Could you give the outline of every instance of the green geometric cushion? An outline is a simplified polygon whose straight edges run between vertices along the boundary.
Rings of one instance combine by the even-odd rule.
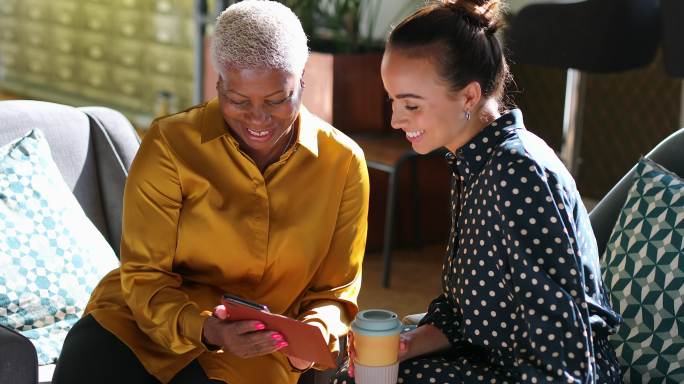
[[[612,306],[622,314],[625,322],[611,338],[622,367],[624,381],[628,383],[684,383],[684,269],[684,180],[650,160],[643,159],[638,163],[635,180],[609,240],[604,257],[604,279],[610,291]]]
[[[67,332],[82,314],[93,288],[108,271],[118,266],[118,261],[112,249],[95,226],[90,221],[62,177],[52,158],[48,144],[40,130],[33,130],[23,137],[0,148],[0,325],[17,330],[32,341],[38,353],[38,361],[41,365],[54,363],[58,357]]]

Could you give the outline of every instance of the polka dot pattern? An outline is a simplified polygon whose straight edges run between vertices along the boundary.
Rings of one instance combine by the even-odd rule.
[[[572,178],[553,152],[541,139],[524,129],[520,110],[514,110],[498,119],[455,153],[448,153],[446,158],[453,172],[451,233],[443,266],[443,294],[432,302],[421,324],[430,324],[440,329],[451,342],[452,349],[438,358],[422,358],[402,363],[400,382],[409,383],[448,383],[620,383],[619,367],[614,352],[606,342],[607,334],[614,331],[622,319],[610,308],[600,275],[597,248],[588,217]]]

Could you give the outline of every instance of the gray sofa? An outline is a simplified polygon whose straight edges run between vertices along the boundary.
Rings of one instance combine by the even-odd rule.
[[[48,140],[54,159],[64,178],[91,221],[99,229],[118,255],[121,235],[121,217],[124,185],[130,165],[139,146],[139,139],[131,124],[121,113],[105,107],[89,107],[79,108],[39,101],[17,100],[13,101],[0,101],[0,146],[5,144],[23,135],[33,128],[41,128]],[[35,348],[30,341],[17,332],[0,326],[0,384],[21,384],[50,383],[54,366],[38,366]],[[332,372],[309,371],[301,377],[300,383],[314,384],[327,383]]]
[[[0,146],[5,144],[23,135],[33,128],[40,128],[44,133],[50,145],[53,157],[64,178],[89,218],[108,241],[118,255],[121,234],[121,218],[123,191],[128,169],[139,146],[139,139],[129,121],[116,110],[100,107],[75,108],[58,104],[36,101],[14,100],[0,102]],[[14,331],[0,327],[0,383],[21,384],[25,383],[50,382],[52,366],[41,367],[41,374],[39,378],[36,352],[30,341]]]
[[[600,255],[603,255],[609,238],[613,228],[627,197],[628,192],[633,182],[636,166],[634,166],[603,198],[593,209],[590,213],[590,218],[592,226],[597,242]],[[654,161],[680,176],[684,174],[684,128],[681,128],[663,140],[653,149],[648,153],[645,157]]]

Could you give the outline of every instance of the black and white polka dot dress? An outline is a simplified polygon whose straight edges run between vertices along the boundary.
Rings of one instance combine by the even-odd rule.
[[[539,138],[525,129],[520,110],[513,110],[496,120],[455,153],[447,153],[447,159],[453,172],[451,233],[443,269],[443,294],[433,301],[421,324],[430,324],[440,328],[452,343],[448,352],[402,362],[399,383],[620,383],[619,364],[606,339],[621,321],[620,316],[611,309],[600,276],[597,248],[586,210],[582,203],[574,181],[553,151]],[[342,374],[336,378],[338,383],[353,382]]]

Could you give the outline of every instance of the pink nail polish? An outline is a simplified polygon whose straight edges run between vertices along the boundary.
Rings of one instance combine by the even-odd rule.
[[[255,329],[257,330],[261,330],[265,329],[265,325],[262,323],[258,323],[255,325]]]
[[[276,344],[276,346],[279,348],[283,348],[288,346],[288,343],[284,341],[281,341]]]
[[[282,340],[283,338],[284,337],[280,334],[276,333],[277,334],[272,334],[271,337],[272,339],[277,340]]]
[[[226,317],[226,312],[225,308],[218,308],[217,307],[216,312],[217,317],[221,318],[221,319]]]

